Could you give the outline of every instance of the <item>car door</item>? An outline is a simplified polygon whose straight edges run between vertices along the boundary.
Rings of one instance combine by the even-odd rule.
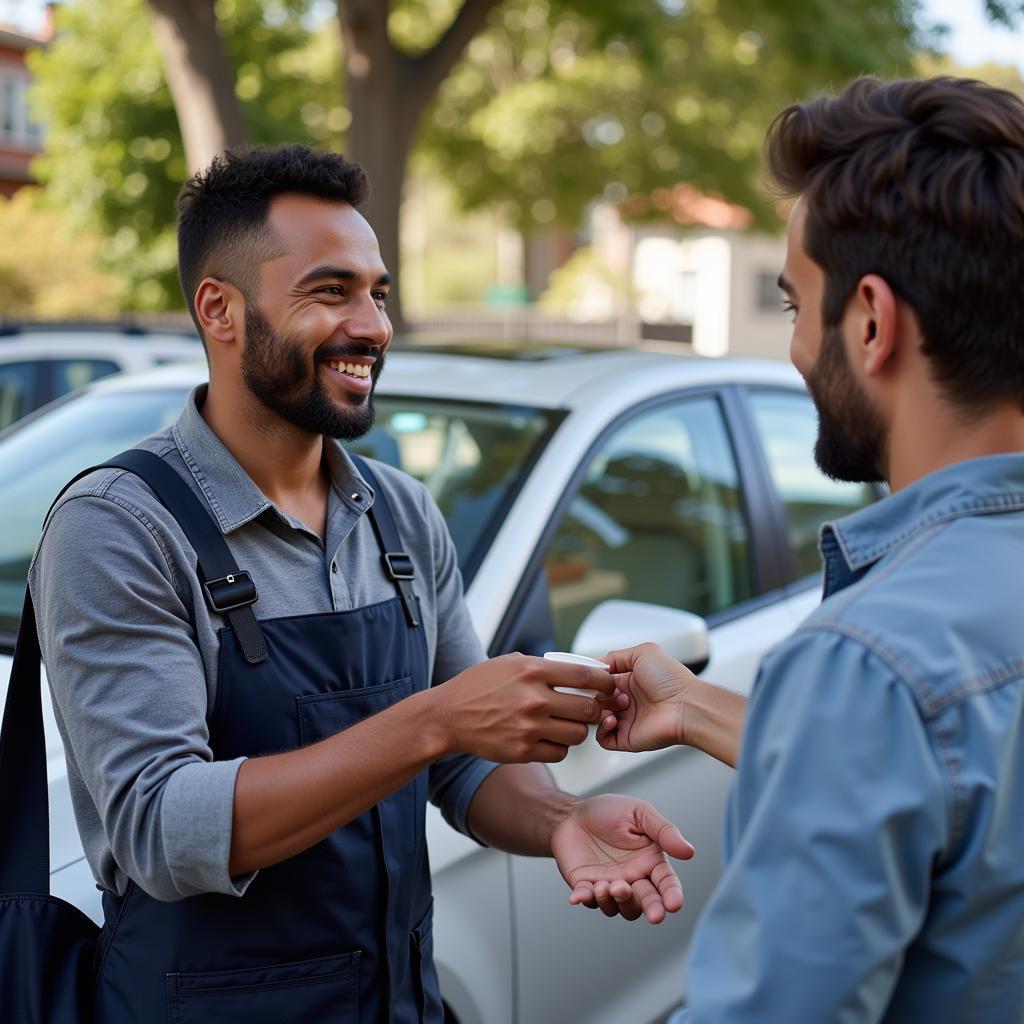
[[[774,523],[764,521],[762,496],[744,484],[751,455],[734,446],[729,414],[736,396],[729,390],[682,394],[630,413],[610,429],[588,455],[578,480],[564,498],[537,553],[535,572],[503,645],[509,650],[572,649],[574,637],[587,613],[607,599],[640,601],[692,611],[705,617],[710,627],[711,659],[704,676],[731,688],[748,692],[762,652],[788,632],[793,622],[768,551],[779,539]],[[685,908],[658,928],[604,918],[597,912],[567,906],[568,889],[548,861],[511,857],[516,959],[516,1022],[578,1021],[602,1024],[652,1020],[677,1003],[683,990],[682,965],[694,923],[720,873],[722,813],[732,771],[699,752],[680,748],[644,754],[608,753],[591,740],[575,750],[553,771],[560,785],[575,793],[622,792],[648,799],[679,826],[699,851],[692,862],[679,866],[686,897]]]

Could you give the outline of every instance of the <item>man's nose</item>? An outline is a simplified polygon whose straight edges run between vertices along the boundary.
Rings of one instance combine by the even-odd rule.
[[[392,326],[386,313],[372,296],[367,296],[359,302],[346,326],[348,335],[354,340],[362,340],[382,349],[388,345],[392,335]]]

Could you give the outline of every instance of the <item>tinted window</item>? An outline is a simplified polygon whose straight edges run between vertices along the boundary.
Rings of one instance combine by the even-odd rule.
[[[411,398],[380,396],[375,400],[377,426],[363,439],[348,446],[353,450],[396,466],[423,482],[443,513],[456,546],[461,570],[469,581],[485,550],[552,424],[550,415],[531,408],[478,405]]]
[[[54,377],[54,396],[61,396],[86,385],[94,380],[119,372],[121,366],[109,360],[93,359],[71,359],[69,360],[54,360],[52,364]]]
[[[719,403],[711,396],[682,400],[635,417],[615,432],[588,466],[585,477],[557,530],[544,558],[558,647],[568,651],[585,616],[602,601],[614,598],[648,602],[690,611],[707,617],[752,596],[748,532],[742,508],[738,474]]]
[[[0,632],[16,632],[20,618],[27,570],[46,512],[59,490],[78,472],[106,459],[172,422],[181,412],[187,393],[184,389],[110,394],[97,393],[85,394],[47,412],[13,432],[0,446],[0,493],[4,496],[0,526]]]
[[[872,502],[876,496],[870,485],[836,482],[825,476],[817,467],[813,454],[817,433],[817,414],[810,396],[796,392],[763,391],[751,393],[754,417],[763,441],[771,475],[785,508],[790,539],[801,576],[818,572],[821,565],[818,547],[818,531],[823,522],[849,513]]]
[[[453,403],[423,399],[377,398],[377,427],[352,449],[401,468],[423,482],[437,501],[453,535],[461,567],[469,579],[554,422],[549,414],[534,409]],[[73,398],[17,430],[0,445],[0,492],[4,497],[0,519],[0,632],[16,632],[21,611],[26,573],[46,512],[60,488],[82,469],[102,461],[173,422],[185,404],[186,389],[165,391],[89,393]]]
[[[36,392],[38,371],[35,362],[0,363],[0,431],[34,409],[34,396]]]

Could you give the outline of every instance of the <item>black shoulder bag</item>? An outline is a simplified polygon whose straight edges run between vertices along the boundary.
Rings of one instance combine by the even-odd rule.
[[[99,927],[76,907],[50,895],[47,773],[40,687],[40,653],[32,597],[27,590],[0,736],[0,1020],[21,1024],[79,1024],[93,1020],[93,967]]]

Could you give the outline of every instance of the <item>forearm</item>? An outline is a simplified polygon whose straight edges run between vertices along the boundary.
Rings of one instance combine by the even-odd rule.
[[[414,695],[318,743],[289,752],[248,759],[239,767],[233,805],[230,873],[234,876],[283,861],[315,844],[409,782],[434,761],[449,752],[443,731],[432,714],[431,691]]]
[[[679,742],[699,749],[731,767],[736,767],[747,703],[742,695],[699,679],[688,692],[686,703],[680,713],[680,725]]]
[[[578,803],[580,799],[560,790],[546,767],[540,764],[511,764],[501,766],[491,773],[479,787],[469,807],[468,824],[472,834],[489,845],[512,853],[530,856],[551,856],[551,835],[555,828]]]

